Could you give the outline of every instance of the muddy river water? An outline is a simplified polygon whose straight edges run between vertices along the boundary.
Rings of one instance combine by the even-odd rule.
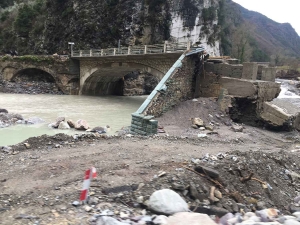
[[[64,133],[71,134],[78,133],[78,131],[52,129],[48,128],[48,124],[55,121],[57,117],[63,116],[74,121],[80,119],[84,119],[89,123],[90,127],[110,125],[111,129],[110,134],[113,134],[121,128],[125,126],[129,126],[131,121],[131,113],[136,111],[146,98],[146,96],[135,96],[131,97],[117,96],[100,97],[86,96],[54,95],[38,95],[16,94],[10,94],[0,93],[0,108],[4,108],[13,113],[20,113],[24,118],[37,117],[44,119],[46,123],[33,125],[18,125],[0,129],[0,146],[15,144],[25,140],[30,137],[43,135],[44,134],[53,135],[57,133]]]
[[[45,123],[33,125],[17,125],[0,129],[0,146],[11,145],[21,142],[30,137],[43,135],[44,134],[53,135],[57,133],[62,133],[73,134],[78,133],[78,131],[72,130],[61,130],[48,128],[48,124],[55,121],[57,117],[63,116],[74,121],[79,119],[83,119],[87,121],[91,127],[108,125],[112,128],[109,134],[113,134],[125,126],[129,126],[131,122],[131,113],[135,112],[143,102],[147,96],[135,96],[131,97],[115,96],[96,97],[90,96],[51,95],[38,95],[16,94],[10,94],[0,93],[0,108],[4,108],[13,113],[19,113],[25,118],[38,117],[46,121]],[[286,80],[276,80],[281,83],[282,90],[278,98],[283,98],[287,101],[291,102],[298,107],[300,112],[300,101],[299,90],[295,89],[295,85]]]

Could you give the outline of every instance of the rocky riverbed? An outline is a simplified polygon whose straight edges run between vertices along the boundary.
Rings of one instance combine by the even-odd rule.
[[[0,109],[0,128],[3,128],[8,127],[13,125],[22,124],[34,124],[43,123],[45,122],[43,119],[35,117],[27,118],[29,119],[24,119],[22,115],[15,113],[11,113],[9,112],[5,109]]]
[[[0,92],[7,93],[29,94],[49,94],[62,95],[63,93],[64,92],[60,91],[55,83],[51,83],[42,81],[32,81],[10,82],[2,81],[0,84]]]

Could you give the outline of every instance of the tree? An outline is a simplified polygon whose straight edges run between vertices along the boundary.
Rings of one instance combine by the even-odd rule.
[[[18,15],[14,24],[15,29],[21,37],[28,37],[34,21],[35,16],[36,18],[36,13],[33,8],[32,6],[25,4],[19,9],[18,14]]]
[[[252,27],[251,26],[247,24],[243,24],[236,29],[232,36],[232,56],[238,59],[239,59],[240,63],[242,63],[246,61],[250,61],[252,54],[252,49],[249,43],[250,37],[250,33],[252,29]]]

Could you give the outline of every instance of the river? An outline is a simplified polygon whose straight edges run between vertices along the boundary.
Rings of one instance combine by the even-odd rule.
[[[146,98],[146,96],[134,96],[130,97],[120,96],[106,96],[102,97],[84,96],[58,95],[38,95],[16,94],[10,94],[0,93],[0,108],[6,108],[9,112],[21,114],[24,118],[37,117],[44,119],[46,123],[33,125],[17,125],[0,129],[0,146],[10,145],[18,143],[23,141],[30,137],[43,135],[44,134],[53,135],[57,133],[64,133],[71,134],[78,133],[78,131],[70,130],[60,130],[48,128],[48,124],[55,121],[57,117],[63,116],[74,121],[79,119],[83,119],[87,121],[91,127],[109,125],[111,128],[110,134],[113,134],[125,126],[130,126],[131,120],[131,113],[136,111]]]

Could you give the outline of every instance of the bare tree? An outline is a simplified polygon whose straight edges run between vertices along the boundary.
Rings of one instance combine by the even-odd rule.
[[[249,43],[250,35],[252,28],[249,24],[242,24],[241,26],[236,29],[232,36],[232,56],[240,60],[240,63],[242,63],[246,61],[250,61],[250,60],[252,53],[252,49]]]

